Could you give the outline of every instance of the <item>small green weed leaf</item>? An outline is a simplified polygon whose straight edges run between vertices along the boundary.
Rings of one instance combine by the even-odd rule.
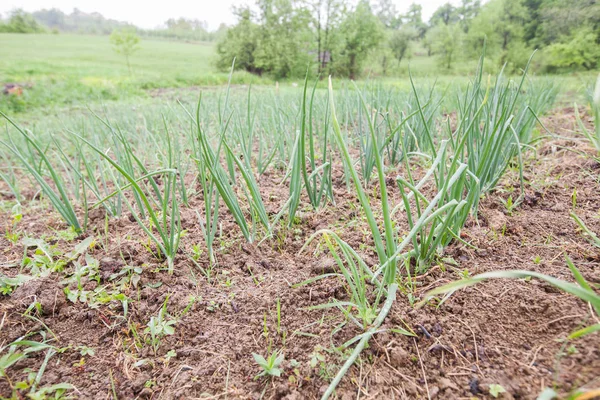
[[[495,398],[497,398],[498,397],[500,393],[506,393],[506,390],[501,385],[497,384],[491,384],[489,388],[489,393]]]

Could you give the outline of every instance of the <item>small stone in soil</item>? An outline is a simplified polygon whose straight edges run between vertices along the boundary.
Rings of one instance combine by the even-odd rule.
[[[481,393],[481,390],[479,386],[479,381],[477,378],[473,378],[469,383],[470,392],[474,395]]]

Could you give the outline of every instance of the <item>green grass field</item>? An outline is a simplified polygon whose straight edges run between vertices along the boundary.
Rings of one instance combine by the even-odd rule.
[[[228,74],[216,71],[212,64],[214,45],[210,43],[189,43],[143,39],[140,44],[140,50],[131,57],[131,75],[128,70],[124,57],[114,51],[107,36],[72,35],[43,35],[0,34],[0,46],[3,54],[0,60],[0,83],[18,83],[26,87],[24,95],[19,98],[0,99],[0,107],[15,111],[24,111],[34,108],[69,105],[98,100],[105,101],[143,95],[145,89],[223,84],[227,82]],[[242,73],[236,73],[234,80],[238,82],[257,82],[258,78]]]
[[[140,44],[140,50],[131,57],[132,74],[130,78],[125,62],[124,57],[114,52],[107,36],[49,35],[2,34],[0,38],[0,44],[4,54],[0,62],[0,72],[5,78],[17,81],[35,79],[42,77],[70,77],[85,80],[109,80],[115,82],[129,80],[150,84],[154,80],[171,79],[170,85],[179,82],[201,82],[201,77],[208,75],[213,71],[211,60],[214,54],[214,46],[210,43],[189,44],[181,42],[142,40]]]

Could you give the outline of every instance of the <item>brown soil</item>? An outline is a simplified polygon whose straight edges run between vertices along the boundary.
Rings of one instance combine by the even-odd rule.
[[[100,261],[100,285],[117,286],[110,276],[126,265],[144,268],[138,285],[124,284],[120,290],[130,299],[126,319],[121,304],[115,301],[95,307],[68,301],[63,293],[65,273],[61,272],[25,283],[9,296],[0,296],[0,342],[3,346],[31,332],[31,340],[41,341],[40,331],[47,330],[51,345],[67,349],[51,358],[40,385],[68,382],[77,387],[76,398],[113,398],[113,387],[118,398],[261,398],[310,399],[320,397],[348,354],[332,350],[361,332],[334,310],[308,310],[312,306],[347,297],[343,284],[333,277],[296,289],[290,285],[333,270],[331,258],[315,242],[302,253],[298,252],[316,229],[333,228],[371,264],[377,263],[369,234],[352,190],[347,190],[338,167],[335,185],[335,205],[329,204],[324,210],[312,211],[305,201],[298,227],[277,230],[274,238],[257,245],[246,243],[230,215],[222,207],[222,234],[215,245],[218,262],[210,282],[188,258],[194,244],[204,246],[195,210],[204,209],[201,197],[194,197],[183,211],[183,228],[187,230],[173,276],[169,274],[145,247],[147,235],[127,217],[110,221],[107,236],[102,212],[94,213],[89,233],[98,239],[90,255]],[[544,387],[552,387],[564,394],[585,384],[587,388],[600,387],[600,334],[567,343],[561,341],[571,332],[594,321],[588,305],[537,280],[495,280],[457,292],[439,307],[414,308],[401,293],[382,328],[410,327],[418,336],[413,338],[389,332],[377,334],[338,388],[337,398],[489,398],[489,384],[501,384],[508,392],[501,398],[535,399]],[[600,252],[583,237],[569,215],[576,189],[576,212],[593,231],[600,232],[598,163],[578,153],[589,150],[577,140],[545,140],[526,162],[526,200],[509,216],[499,199],[518,196],[518,176],[509,172],[496,191],[482,201],[478,221],[469,221],[461,236],[478,248],[453,243],[445,256],[454,260],[435,266],[418,278],[417,298],[436,286],[458,279],[466,269],[470,275],[493,270],[526,269],[573,281],[563,257],[567,253],[590,283],[600,284]],[[18,227],[25,237],[53,237],[64,226],[46,204],[30,200]],[[168,295],[168,314],[178,317],[195,296],[196,301],[175,325],[175,334],[162,339],[156,355],[149,344],[135,346],[136,331],[141,337],[150,318],[157,315]],[[251,353],[266,355],[269,342],[286,355],[281,379],[253,379],[260,371]],[[276,213],[287,199],[287,186],[280,186],[281,171],[272,171],[261,178],[260,187],[269,210]],[[0,238],[0,272],[14,277],[23,257],[23,244]],[[575,121],[570,110],[560,110],[543,120],[550,131],[568,137]],[[8,369],[12,383],[24,379],[27,368],[38,370],[46,353],[41,351]],[[42,305],[32,319],[22,314],[35,299]],[[79,240],[54,242],[59,249],[69,252]],[[8,381],[0,379],[0,395],[11,396]],[[82,356],[77,346],[94,347],[95,355]],[[281,303],[281,333],[277,332],[276,303]],[[310,361],[316,351],[325,359],[312,368]],[[394,203],[401,201],[397,187],[390,189]],[[85,288],[91,291],[98,283],[84,280]],[[166,357],[170,350],[176,351],[176,357]],[[206,269],[205,255],[198,262]]]

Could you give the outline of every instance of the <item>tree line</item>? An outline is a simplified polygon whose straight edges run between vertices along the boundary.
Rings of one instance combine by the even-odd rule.
[[[420,51],[435,58],[442,68],[451,69],[459,62],[478,58],[485,41],[487,58],[493,63],[515,71],[523,67],[534,50],[540,49],[535,66],[541,72],[558,72],[596,69],[600,61],[600,2],[593,0],[489,0],[483,4],[478,0],[462,0],[460,7],[448,3],[437,9],[428,22],[423,21],[421,6],[413,3],[405,14],[399,13],[391,0],[360,0],[355,5],[347,0],[257,0],[254,7],[244,6],[233,9],[238,20],[217,43],[217,66],[223,70],[229,69],[235,56],[235,69],[281,78],[302,77],[308,68],[312,74],[330,74],[355,78],[363,73],[367,62],[371,72],[376,65],[378,73],[385,75],[404,61]]]
[[[164,22],[163,26],[152,29],[142,29],[128,23],[106,18],[98,12],[87,13],[75,8],[70,14],[54,8],[40,10],[29,13],[19,9],[11,11],[5,20],[0,19],[0,32],[25,33],[46,33],[50,32],[57,33],[61,32],[102,35],[108,35],[117,30],[129,30],[143,36],[164,38],[177,40],[200,41],[214,41],[222,37],[227,28],[223,23],[216,31],[209,31],[206,22],[195,19],[180,18],[176,19],[172,18]]]

